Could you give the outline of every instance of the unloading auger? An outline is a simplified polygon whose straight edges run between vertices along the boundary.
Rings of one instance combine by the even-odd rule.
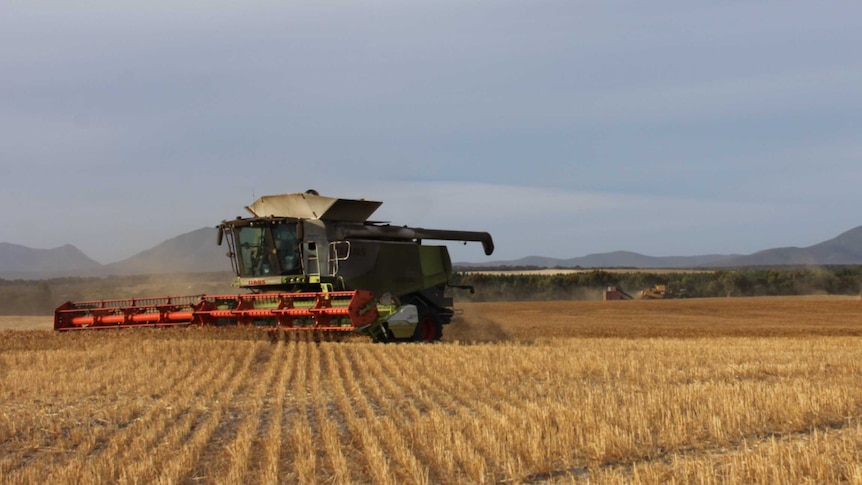
[[[382,202],[327,197],[309,192],[263,196],[246,208],[253,217],[224,220],[218,227],[218,245],[226,242],[232,267],[237,276],[234,285],[249,290],[247,294],[170,296],[163,297],[66,302],[54,311],[54,329],[60,331],[133,327],[249,325],[284,331],[358,332],[370,336],[375,341],[435,341],[441,338],[443,325],[449,324],[454,316],[453,299],[447,292],[453,267],[446,246],[423,244],[428,240],[481,242],[487,256],[494,252],[493,240],[487,232],[440,230],[391,225],[367,220]]]

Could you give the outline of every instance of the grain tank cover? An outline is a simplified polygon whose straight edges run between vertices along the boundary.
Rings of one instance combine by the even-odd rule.
[[[376,201],[336,198],[321,196],[311,192],[262,196],[246,209],[256,217],[287,217],[303,219],[314,219],[353,222],[366,222],[370,216],[382,203]]]

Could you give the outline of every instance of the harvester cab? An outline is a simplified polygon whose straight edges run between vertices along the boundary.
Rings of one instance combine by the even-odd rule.
[[[221,222],[219,226],[219,245],[226,237],[229,250],[228,254],[237,277],[235,285],[255,292],[276,291],[320,290],[338,283],[336,275],[339,262],[349,256],[350,242],[337,240],[338,236],[333,230],[351,223],[366,223],[367,219],[382,203],[372,201],[340,199],[320,196],[315,191],[262,197],[245,208],[253,217]]]
[[[449,324],[454,314],[452,297],[447,293],[452,267],[446,246],[424,244],[429,240],[481,242],[486,255],[492,254],[494,247],[492,237],[485,232],[438,230],[391,225],[367,220],[382,202],[326,197],[310,192],[264,196],[246,208],[252,216],[223,221],[218,227],[218,244],[226,243],[233,270],[236,274],[235,286],[250,290],[249,294],[66,303],[55,311],[55,329],[67,330],[91,327],[248,324],[290,331],[355,331],[369,335],[375,341],[421,340],[432,341],[441,339],[443,325]]]

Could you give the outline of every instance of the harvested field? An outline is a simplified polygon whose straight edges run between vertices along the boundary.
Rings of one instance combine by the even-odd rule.
[[[465,305],[461,321],[450,325],[445,342],[434,345],[374,345],[363,341],[319,342],[291,338],[271,339],[268,334],[250,330],[186,329],[111,331],[64,334],[42,331],[0,331],[0,483],[570,483],[758,482],[763,483],[862,483],[862,340],[862,301],[845,298],[784,298],[613,302],[492,303]]]
[[[506,340],[528,341],[575,337],[606,337],[639,338],[669,337],[682,338],[732,336],[740,337],[862,335],[862,300],[858,297],[834,296],[805,296],[799,297],[732,298],[616,301],[562,301],[540,302],[465,303],[458,305],[463,311],[462,321],[446,329],[446,338],[450,340]]]

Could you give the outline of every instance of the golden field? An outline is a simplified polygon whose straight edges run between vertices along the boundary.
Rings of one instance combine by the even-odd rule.
[[[766,483],[862,483],[862,302],[857,298],[785,298],[602,302],[468,303],[439,344],[375,345],[353,338],[340,342],[318,342],[241,329],[179,329],[104,331],[59,334],[46,330],[5,330],[0,333],[0,483]],[[0,328],[45,328],[51,318],[2,317]]]

